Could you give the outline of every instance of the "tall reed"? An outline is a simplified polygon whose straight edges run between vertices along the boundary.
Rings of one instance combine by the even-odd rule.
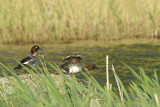
[[[110,40],[130,38],[137,37],[150,37],[153,31],[160,27],[159,23],[160,19],[160,14],[159,16],[160,10],[160,2],[156,0],[105,0],[81,0],[77,1],[73,0],[39,0],[11,0],[13,1],[5,0],[0,0],[0,35],[1,39],[0,42],[5,44],[10,43],[14,43],[18,44],[25,43],[33,43],[38,42],[40,43],[60,41],[81,40]]]

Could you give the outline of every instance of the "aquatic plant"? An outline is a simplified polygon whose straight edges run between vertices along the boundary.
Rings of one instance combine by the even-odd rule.
[[[10,1],[6,0],[0,0],[0,31],[1,43],[5,44],[12,43],[18,44],[33,43],[45,43],[58,41],[67,42],[74,40],[113,40],[129,38],[138,38],[151,37],[152,33],[156,31],[159,27],[160,15],[159,16],[160,10],[160,2],[156,0],[111,0],[79,0],[81,1],[69,0],[70,1],[62,0],[17,0]]]
[[[41,62],[43,67],[41,68],[33,68],[33,70],[23,67],[29,74],[28,80],[23,76],[18,76],[13,70],[1,63],[0,64],[7,72],[11,72],[13,76],[11,77],[4,73],[5,79],[9,82],[6,87],[1,80],[0,89],[1,87],[0,94],[0,106],[45,106],[49,107],[58,106],[68,107],[72,106],[81,107],[88,106],[95,107],[108,106],[106,107],[121,106],[160,106],[160,92],[159,77],[155,71],[152,78],[148,77],[142,69],[140,69],[140,74],[135,72],[132,68],[125,64],[124,65],[131,71],[133,75],[136,79],[130,83],[129,82],[130,88],[129,90],[126,89],[118,75],[117,75],[113,65],[111,67],[115,76],[117,83],[118,89],[112,86],[112,88],[108,88],[105,86],[101,86],[92,75],[88,72],[80,72],[88,79],[83,85],[81,82],[77,82],[75,78],[71,76],[67,77],[58,68],[55,63],[48,62],[48,61],[42,58]],[[51,67],[57,74],[53,77],[48,71],[47,66]],[[59,85],[57,85],[57,80],[58,82]]]

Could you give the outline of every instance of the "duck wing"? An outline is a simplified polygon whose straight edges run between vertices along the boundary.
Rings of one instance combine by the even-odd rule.
[[[29,56],[25,58],[20,61],[20,63],[24,65],[24,66],[28,65],[32,65],[37,62],[35,61],[37,60],[33,60],[35,59]],[[19,63],[18,66],[13,69],[21,69],[22,67]]]
[[[64,61],[69,60],[73,58],[78,58],[79,60],[83,59],[82,55],[70,55],[66,56],[63,60]]]
[[[69,73],[69,63],[65,63],[59,67],[61,68],[59,69],[65,70],[62,72],[65,72]]]

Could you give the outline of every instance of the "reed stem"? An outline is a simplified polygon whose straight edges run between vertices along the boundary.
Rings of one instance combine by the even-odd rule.
[[[106,81],[107,79],[106,84],[108,90],[110,89],[109,86],[110,88],[109,83],[109,76],[108,63],[108,58],[109,58],[107,54],[106,57]]]
[[[119,85],[118,79],[116,75],[116,73],[113,65],[112,64],[112,69],[115,77],[118,88],[120,96],[122,102],[124,102],[123,96],[123,92],[121,88],[120,87],[120,83]]]

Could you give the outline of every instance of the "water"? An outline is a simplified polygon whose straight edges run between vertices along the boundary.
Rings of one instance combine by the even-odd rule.
[[[86,47],[64,46],[56,46],[58,47],[50,46],[45,46],[43,47],[45,51],[43,52],[39,52],[39,54],[43,54],[48,61],[53,61],[53,60],[59,65],[63,64],[62,60],[65,56],[73,54],[79,54],[83,55],[84,59],[82,60],[82,64],[85,66],[92,63],[97,65],[96,66],[101,69],[90,71],[91,73],[97,80],[101,85],[105,85],[106,81],[106,70],[105,61],[106,55],[109,55],[109,64],[110,70],[109,68],[110,76],[110,81],[115,87],[116,83],[116,82],[113,74],[111,68],[111,64],[113,64],[117,73],[125,85],[127,86],[130,81],[136,79],[132,76],[131,72],[123,63],[127,64],[137,72],[139,72],[139,69],[142,67],[146,73],[148,75],[152,76],[153,71],[156,70],[159,75],[160,67],[160,45],[135,44],[137,45],[123,45],[113,46],[108,48],[104,47],[100,47],[96,46],[87,48]],[[16,60],[20,60],[25,57],[30,53],[30,48],[33,46],[28,46],[20,47],[12,46],[9,50],[10,46],[3,48],[0,49],[0,56],[1,62],[11,68],[13,68],[18,65],[17,64]],[[82,78],[84,78],[81,74],[77,74],[78,78],[84,79]]]

